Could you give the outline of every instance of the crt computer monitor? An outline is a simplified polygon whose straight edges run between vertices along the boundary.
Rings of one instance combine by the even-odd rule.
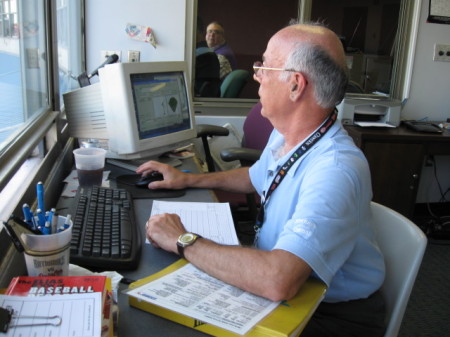
[[[186,62],[174,62],[165,62],[118,63],[105,66],[99,70],[99,82],[64,95],[64,101],[71,135],[80,139],[96,139],[98,144],[108,150],[107,157],[123,159],[150,158],[188,144],[196,135],[194,117]]]
[[[100,83],[109,137],[108,145],[111,156],[124,159],[155,156],[184,145],[196,135],[189,83],[187,76],[187,66],[185,62],[147,62],[143,63],[118,63],[106,66],[99,71]]]

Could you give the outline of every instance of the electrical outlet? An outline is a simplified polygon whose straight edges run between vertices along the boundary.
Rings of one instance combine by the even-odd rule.
[[[133,50],[129,50],[128,53],[128,62],[132,62],[130,63],[136,62],[140,62],[140,51]]]
[[[117,62],[121,62],[121,51],[119,50],[102,50],[101,53],[101,58],[100,63],[103,63],[105,60],[107,58],[113,54],[116,54],[119,58]]]
[[[450,45],[444,44],[435,44],[434,47],[433,61],[439,61],[450,62]]]

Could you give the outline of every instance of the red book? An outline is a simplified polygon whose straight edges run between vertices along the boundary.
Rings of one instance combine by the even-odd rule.
[[[98,292],[102,293],[103,312],[102,329],[102,336],[113,336],[112,321],[111,317],[112,313],[111,309],[113,300],[112,297],[112,290],[111,279],[105,276],[94,275],[88,276],[48,276],[34,277],[22,276],[13,278],[6,290],[6,295],[25,296],[43,296],[71,294],[76,294]]]

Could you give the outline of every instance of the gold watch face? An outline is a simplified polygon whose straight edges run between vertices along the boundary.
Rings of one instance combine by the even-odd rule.
[[[180,235],[180,237],[178,239],[179,242],[184,245],[188,245],[194,242],[197,237],[195,234],[191,233],[187,233]]]

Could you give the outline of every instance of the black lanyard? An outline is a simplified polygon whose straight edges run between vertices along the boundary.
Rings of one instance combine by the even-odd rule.
[[[267,192],[263,192],[263,195],[261,199],[261,206],[257,216],[255,227],[255,231],[258,232],[261,228],[263,224],[264,219],[265,207],[271,195],[274,191],[279,185],[287,174],[289,170],[300,157],[301,157],[311,148],[324,136],[334,123],[336,120],[337,114],[335,109],[320,126],[316,131],[311,134],[311,136],[302,143],[299,146],[296,150],[278,171],[277,175],[274,178]]]

